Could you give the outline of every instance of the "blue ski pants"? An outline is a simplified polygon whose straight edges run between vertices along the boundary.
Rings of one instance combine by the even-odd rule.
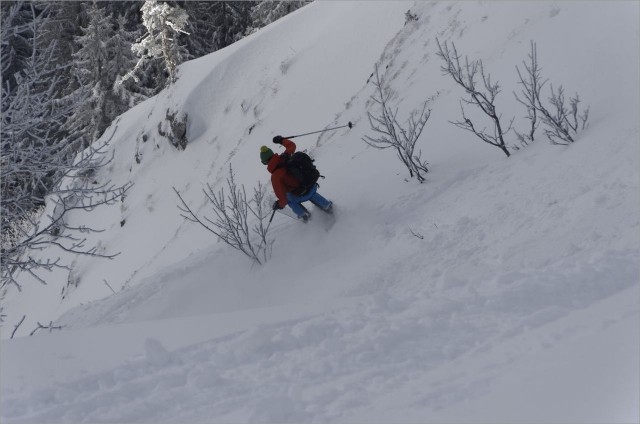
[[[317,192],[318,184],[315,184],[308,192],[300,196],[297,196],[289,192],[287,194],[288,205],[298,217],[302,216],[306,210],[301,204],[301,203],[306,201],[310,201],[314,204],[322,209],[326,210],[331,206],[332,202],[328,200],[321,195]]]

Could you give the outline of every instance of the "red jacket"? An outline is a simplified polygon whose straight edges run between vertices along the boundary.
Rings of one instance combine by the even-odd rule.
[[[267,168],[271,175],[271,180],[273,188],[278,200],[280,207],[284,208],[288,204],[286,193],[292,191],[298,187],[299,183],[294,177],[287,173],[284,167],[284,158],[278,154],[274,154],[268,163]],[[288,139],[283,139],[282,144],[285,148],[285,153],[292,155],[296,150],[296,146],[294,142]]]

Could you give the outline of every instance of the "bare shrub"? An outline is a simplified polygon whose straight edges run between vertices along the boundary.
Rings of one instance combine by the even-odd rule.
[[[528,112],[528,118],[531,122],[530,134],[518,136],[523,142],[533,141],[535,131],[537,127],[537,120],[539,115],[540,120],[545,126],[544,133],[553,144],[560,145],[567,145],[575,142],[577,134],[586,127],[589,114],[589,106],[580,112],[579,107],[580,99],[578,94],[566,101],[563,87],[559,86],[556,92],[551,84],[549,85],[551,94],[548,100],[549,106],[545,106],[541,99],[541,90],[548,81],[541,78],[541,69],[538,64],[537,57],[537,45],[531,40],[531,49],[528,62],[523,62],[524,68],[523,72],[516,66],[519,77],[519,83],[523,88],[519,97],[516,93],[516,99],[526,107]]]
[[[550,85],[551,96],[548,100],[552,109],[551,112],[538,100],[538,110],[541,114],[541,118],[546,127],[544,133],[553,144],[562,145],[567,145],[573,143],[576,139],[579,130],[585,129],[587,124],[589,112],[589,106],[578,115],[579,111],[578,105],[581,101],[577,93],[574,97],[570,97],[568,106],[565,102],[563,86],[559,86],[557,92],[553,90],[553,85]]]
[[[200,218],[188,205],[175,187],[173,188],[181,202],[180,211],[185,219],[199,224],[212,233],[225,243],[235,249],[240,251],[259,264],[265,263],[270,257],[273,240],[267,238],[268,226],[264,224],[272,210],[264,205],[266,189],[260,182],[254,190],[252,198],[248,200],[244,185],[237,187],[233,170],[230,164],[227,182],[228,193],[222,188],[216,192],[208,183],[207,188],[202,190],[211,206],[215,218],[206,217]],[[252,225],[250,220],[256,220]]]
[[[501,117],[496,110],[495,101],[501,90],[498,82],[492,82],[490,74],[485,72],[482,60],[471,61],[465,56],[464,67],[460,62],[460,57],[453,42],[450,48],[447,42],[443,44],[436,38],[439,50],[437,54],[446,63],[441,68],[444,74],[451,76],[456,83],[464,88],[470,99],[461,100],[462,121],[451,121],[458,127],[471,132],[486,143],[498,147],[509,157],[510,153],[506,145],[504,137],[511,128],[511,123],[505,131],[501,122]],[[491,121],[493,128],[489,133],[484,129],[478,129],[466,115],[462,103],[473,105],[477,106]],[[478,86],[477,76],[480,76],[482,87]]]
[[[544,83],[541,80],[541,70],[538,64],[537,57],[536,45],[531,40],[531,51],[528,56],[528,62],[523,61],[523,64],[525,72],[521,72],[517,65],[516,69],[519,79],[519,83],[522,87],[520,95],[514,93],[516,100],[520,103],[525,106],[527,113],[527,118],[530,122],[529,131],[526,133],[521,133],[516,130],[515,132],[522,145],[525,146],[534,141],[535,133],[539,125],[538,112],[537,105],[541,88]]]
[[[406,126],[402,126],[397,120],[398,108],[390,106],[390,100],[394,94],[387,82],[382,79],[376,65],[374,86],[377,92],[370,98],[381,107],[377,115],[367,112],[370,125],[373,131],[377,133],[376,137],[364,136],[363,140],[369,145],[377,149],[394,149],[398,157],[404,164],[409,171],[411,178],[415,177],[421,183],[425,181],[424,174],[428,173],[427,162],[421,159],[421,151],[415,153],[416,144],[430,116],[431,110],[427,107],[432,98],[424,101],[420,108],[412,111],[407,121]]]

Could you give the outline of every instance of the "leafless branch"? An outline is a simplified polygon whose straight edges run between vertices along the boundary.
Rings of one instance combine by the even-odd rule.
[[[531,40],[531,51],[528,56],[528,62],[523,61],[524,71],[522,72],[516,65],[516,69],[519,79],[519,83],[522,87],[520,95],[514,93],[516,100],[523,105],[524,105],[527,111],[527,118],[530,122],[529,132],[526,134],[515,131],[515,132],[522,145],[525,146],[534,141],[535,132],[539,125],[537,103],[540,96],[540,91],[546,82],[541,79],[541,69],[538,64],[536,44]]]
[[[21,287],[15,278],[19,272],[26,272],[43,284],[47,284],[39,274],[43,271],[51,271],[55,268],[68,269],[70,268],[59,259],[42,258],[36,259],[30,253],[50,247],[55,247],[63,251],[80,255],[111,259],[119,254],[108,254],[100,252],[96,246],[87,246],[87,239],[82,234],[100,232],[100,230],[84,226],[71,226],[66,222],[66,218],[70,212],[77,210],[91,211],[100,206],[114,204],[122,198],[132,185],[130,183],[120,187],[108,186],[96,191],[84,188],[71,189],[62,191],[64,195],[54,194],[48,197],[52,205],[46,214],[23,217],[23,225],[17,225],[9,226],[7,233],[3,234],[1,255],[2,287],[12,283],[21,291]]]
[[[376,65],[374,85],[376,89],[375,94],[371,97],[374,102],[380,106],[378,114],[367,113],[371,129],[378,134],[374,137],[366,135],[362,139],[369,145],[378,149],[394,149],[398,157],[404,164],[409,171],[411,177],[416,177],[420,183],[426,181],[424,176],[428,171],[427,162],[421,159],[421,151],[415,152],[416,144],[430,116],[432,110],[427,107],[435,96],[423,102],[420,109],[412,110],[405,126],[401,125],[397,119],[398,109],[390,106],[389,102],[394,93],[385,81],[381,77]]]
[[[200,218],[188,205],[177,189],[173,188],[181,203],[178,207],[183,217],[188,220],[199,224],[212,233],[225,243],[235,249],[240,251],[259,264],[266,262],[270,255],[273,241],[267,238],[267,228],[264,223],[269,211],[264,208],[264,198],[266,191],[262,183],[255,188],[253,198],[248,201],[244,185],[238,187],[235,178],[231,164],[227,181],[228,193],[222,188],[216,192],[209,184],[203,191],[207,200],[212,205],[213,217],[205,216]],[[255,219],[253,226],[250,225],[250,218]]]
[[[115,294],[116,294],[116,292],[107,281],[106,279],[103,279],[103,281],[111,291]]]
[[[462,100],[461,105],[463,120],[451,122],[456,126],[473,133],[484,142],[499,148],[509,157],[510,153],[506,145],[504,137],[511,129],[511,123],[505,131],[501,122],[501,116],[496,112],[495,101],[501,90],[498,82],[492,82],[490,74],[486,73],[481,60],[471,62],[465,56],[464,67],[460,61],[460,57],[453,42],[450,48],[447,42],[443,44],[436,38],[439,50],[437,55],[443,59],[444,64],[441,68],[444,75],[449,75],[459,85],[464,88],[469,98]],[[484,129],[478,129],[469,118],[465,116],[462,102],[478,107],[492,121],[493,131],[489,133]],[[479,88],[477,78],[479,74],[484,88]]]
[[[24,321],[26,317],[24,314],[22,318],[17,325],[16,324],[13,330],[10,338],[13,339],[15,335],[16,332],[20,326]]]
[[[580,102],[578,94],[574,97],[569,99],[569,105],[565,105],[565,100],[563,87],[561,85],[556,92],[550,85],[551,96],[548,100],[553,109],[550,111],[538,100],[537,110],[542,114],[542,122],[546,125],[545,134],[553,144],[562,145],[567,145],[573,143],[579,130],[583,130],[586,126],[589,113],[589,106],[578,116],[579,110],[578,106]]]
[[[51,320],[50,322],[47,326],[43,326],[40,322],[36,322],[38,326],[30,333],[30,336],[32,336],[38,331],[42,329],[48,329],[50,333],[53,329],[57,330],[61,330],[63,326],[53,326],[53,322]]]
[[[524,72],[516,67],[522,88],[520,96],[515,95],[517,100],[527,108],[528,118],[532,124],[528,135],[518,134],[519,139],[526,144],[534,139],[534,133],[538,125],[538,118],[545,126],[544,133],[553,144],[562,145],[567,145],[574,142],[578,132],[586,127],[589,114],[589,106],[580,113],[579,108],[580,100],[578,94],[569,99],[567,106],[563,87],[559,86],[556,92],[550,83],[551,96],[547,99],[549,106],[545,106],[541,99],[541,90],[548,80],[542,80],[541,69],[538,64],[536,44],[531,40],[531,51],[528,57],[528,62],[523,62]]]

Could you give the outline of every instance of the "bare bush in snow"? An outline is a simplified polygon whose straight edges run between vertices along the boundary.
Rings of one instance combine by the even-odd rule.
[[[421,159],[421,152],[415,153],[416,144],[430,116],[431,110],[427,107],[432,98],[425,101],[420,108],[412,111],[405,126],[401,125],[397,119],[398,107],[393,108],[390,104],[390,100],[395,93],[383,79],[382,80],[376,65],[374,86],[376,90],[371,99],[379,105],[379,112],[375,115],[370,112],[367,113],[371,129],[378,134],[374,137],[364,136],[363,140],[369,145],[377,149],[394,149],[398,157],[404,164],[409,171],[411,178],[415,177],[421,183],[425,181],[424,175],[428,172],[427,162]]]
[[[441,68],[444,74],[451,76],[456,83],[465,89],[470,99],[462,99],[461,106],[463,120],[451,122],[456,126],[473,133],[485,143],[498,147],[509,157],[510,153],[507,147],[504,136],[511,129],[511,125],[504,131],[500,116],[496,110],[495,101],[501,90],[498,82],[492,82],[490,74],[485,72],[482,60],[471,61],[465,56],[464,67],[460,61],[460,57],[453,42],[450,48],[447,42],[443,44],[436,38],[439,50],[437,54],[446,63]],[[463,103],[477,106],[490,120],[493,128],[488,131],[484,128],[480,129],[466,116]],[[480,76],[482,86],[478,85],[477,76]]]
[[[541,118],[546,127],[544,133],[553,144],[562,145],[567,145],[574,142],[579,131],[585,129],[588,121],[589,107],[580,112],[578,106],[581,101],[577,93],[574,97],[569,97],[568,106],[565,102],[564,90],[562,86],[558,86],[558,92],[554,91],[553,86],[550,85],[551,96],[548,101],[552,110],[550,112],[540,101],[538,109],[541,114]]]
[[[581,111],[579,107],[580,99],[578,94],[566,100],[563,87],[559,86],[556,92],[550,83],[551,94],[548,100],[548,106],[544,106],[541,96],[541,90],[548,81],[541,78],[541,69],[538,64],[537,57],[537,45],[532,41],[528,62],[523,62],[524,68],[523,72],[517,67],[519,83],[523,88],[519,97],[516,93],[516,99],[526,107],[528,112],[528,118],[531,122],[530,134],[518,136],[523,141],[533,141],[534,133],[537,127],[538,116],[545,127],[544,133],[553,144],[562,145],[567,145],[574,142],[579,131],[586,127],[589,114],[589,107]]]
[[[519,83],[522,87],[520,95],[514,93],[516,100],[520,103],[525,106],[527,113],[527,118],[530,122],[528,133],[521,133],[516,130],[515,132],[522,145],[525,146],[534,141],[535,133],[539,125],[538,109],[537,107],[540,91],[544,83],[541,79],[541,70],[538,64],[536,47],[532,40],[531,45],[531,51],[528,56],[528,62],[523,61],[523,64],[525,72],[521,72],[519,67],[515,66],[519,79]]]
[[[209,184],[203,190],[207,201],[212,207],[214,217],[200,217],[189,206],[175,187],[173,187],[182,205],[178,207],[185,219],[199,224],[212,233],[225,243],[235,249],[240,251],[259,264],[265,263],[270,257],[273,240],[267,237],[268,225],[264,225],[268,219],[271,209],[265,206],[265,199],[266,189],[260,182],[254,190],[252,199],[248,199],[244,185],[239,187],[236,182],[233,170],[230,164],[227,182],[228,193],[222,188],[216,192]]]

